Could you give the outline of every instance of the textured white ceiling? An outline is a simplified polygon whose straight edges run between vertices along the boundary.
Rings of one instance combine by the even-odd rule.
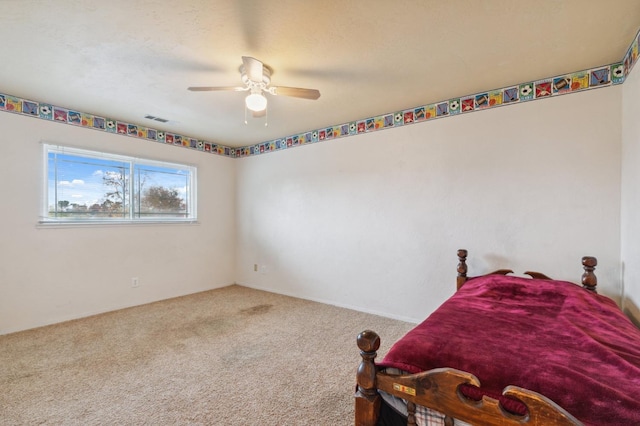
[[[614,63],[622,59],[640,26],[640,0],[559,0],[412,0],[396,1],[368,0],[179,0],[102,0],[0,0],[0,92],[231,146],[244,146],[311,130],[492,89]],[[272,84],[320,89],[319,101],[269,96],[268,118],[250,118],[245,125],[244,92],[188,92],[187,86],[240,86],[238,69],[243,55],[257,57],[273,69]],[[148,114],[172,120],[166,126],[143,118]]]

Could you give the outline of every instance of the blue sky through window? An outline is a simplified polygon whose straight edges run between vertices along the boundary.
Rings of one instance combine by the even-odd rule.
[[[48,157],[49,165],[48,169],[49,195],[48,203],[50,208],[56,205],[58,201],[68,201],[70,205],[74,204],[83,205],[89,207],[94,204],[99,204],[105,201],[105,193],[112,191],[104,183],[104,177],[113,174],[129,175],[129,163],[111,160],[75,156],[73,155],[49,152]]]

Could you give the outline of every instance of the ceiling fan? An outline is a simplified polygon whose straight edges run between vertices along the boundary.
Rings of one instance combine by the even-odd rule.
[[[270,86],[272,69],[265,65],[260,61],[252,57],[242,56],[243,63],[240,67],[241,79],[244,85],[241,87],[187,87],[191,91],[247,91],[251,93],[245,98],[245,104],[248,109],[252,111],[254,116],[258,117],[264,115],[267,105],[267,98],[263,95],[266,93],[273,95],[294,97],[315,100],[320,97],[320,92],[315,89],[311,89],[280,86]]]

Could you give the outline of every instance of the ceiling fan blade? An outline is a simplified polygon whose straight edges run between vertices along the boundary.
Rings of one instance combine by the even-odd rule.
[[[320,92],[315,89],[310,89],[290,87],[280,86],[273,86],[268,89],[269,93],[274,95],[295,97],[314,100],[318,99],[320,96]]]
[[[246,87],[188,87],[187,89],[191,91],[245,91],[249,89]]]
[[[249,79],[254,82],[258,82],[258,83],[263,81],[263,63],[260,61],[252,57],[242,56],[243,65],[246,74]]]

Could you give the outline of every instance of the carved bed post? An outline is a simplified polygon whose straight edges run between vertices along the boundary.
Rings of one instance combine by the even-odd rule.
[[[460,289],[467,279],[467,269],[466,260],[468,252],[464,249],[458,249],[457,254],[459,261],[457,268],[458,275],[457,276],[457,289]]]
[[[357,390],[355,396],[355,422],[356,426],[374,426],[377,421],[381,404],[380,397],[376,389],[376,367],[374,361],[380,346],[380,339],[377,333],[370,330],[366,330],[357,335],[357,344],[359,348],[362,359],[357,371]]]
[[[584,288],[597,294],[596,285],[597,287],[597,278],[593,271],[594,271],[597,264],[597,258],[589,256],[582,257],[582,263],[584,270],[582,277],[582,283]]]

